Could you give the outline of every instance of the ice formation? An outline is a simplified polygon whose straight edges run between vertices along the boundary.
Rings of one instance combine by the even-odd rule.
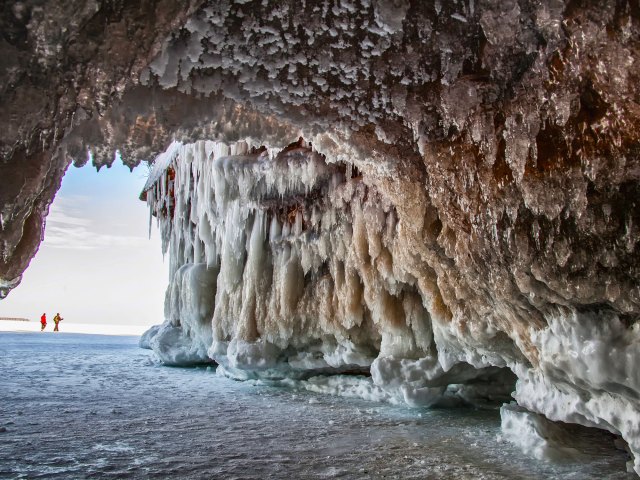
[[[129,166],[162,154],[145,195],[162,229],[171,267],[165,326],[144,338],[168,364],[218,361],[227,374],[239,378],[310,381],[320,375],[347,373],[371,375],[355,386],[410,405],[434,405],[451,398],[473,402],[500,397],[513,390],[519,406],[548,419],[600,428],[622,436],[635,456],[635,470],[640,472],[640,380],[634,368],[639,356],[640,282],[640,169],[639,72],[640,18],[636,2],[576,2],[512,0],[425,2],[403,0],[136,2],[109,3],[21,1],[2,11],[4,39],[0,46],[9,67],[1,71],[0,176],[4,181],[0,193],[0,296],[16,286],[43,236],[43,219],[68,164],[86,162],[88,150],[97,166],[111,164],[116,148]],[[340,390],[334,379],[321,388]]]
[[[438,299],[428,287],[435,280],[428,269],[420,270],[407,247],[407,225],[394,204],[351,164],[331,163],[302,139],[281,150],[240,142],[231,145],[207,140],[185,145],[174,143],[157,161],[143,193],[163,235],[163,246],[169,253],[171,283],[167,292],[166,323],[149,343],[162,359],[167,358],[166,345],[171,344],[169,363],[215,360],[226,375],[240,379],[300,379],[309,390],[355,395],[417,406],[446,405],[453,397],[476,405],[484,400],[508,400],[516,374],[515,398],[525,407],[555,420],[602,428],[625,437],[632,451],[638,451],[638,411],[634,392],[640,389],[634,365],[639,356],[636,324],[630,328],[606,307],[596,313],[565,309],[547,316],[547,327],[528,330],[528,340],[538,357],[527,359],[513,339],[487,321],[474,325],[474,337],[493,339],[472,344],[437,307]],[[571,446],[556,444],[569,439],[565,434],[552,445],[544,433],[524,435],[526,447],[540,458],[571,458]],[[531,430],[535,414],[503,407],[503,423],[507,436]],[[370,379],[348,381],[324,379],[317,375],[346,373],[371,373]]]
[[[230,145],[208,141],[184,145],[175,142],[157,161],[143,193],[162,233],[164,249],[169,251],[171,285],[167,292],[166,317],[171,329],[157,332],[151,341],[144,340],[162,356],[167,355],[155,345],[165,336],[181,330],[197,347],[181,342],[182,347],[200,352],[206,347],[209,357],[219,363],[231,375],[242,378],[308,377],[320,373],[371,372],[374,382],[411,405],[429,405],[438,401],[449,385],[481,381],[495,386],[493,395],[499,395],[500,387],[510,390],[514,381],[501,370],[507,364],[473,366],[461,359],[445,369],[439,361],[431,316],[418,289],[418,282],[396,258],[402,257],[401,225],[395,207],[366,182],[358,170],[350,164],[330,163],[302,139],[279,151],[241,142]]]
[[[552,422],[540,414],[536,414],[514,404],[505,404],[501,409],[502,424],[501,428],[502,432],[501,437],[519,447],[524,452],[540,460],[556,463],[583,463],[592,459],[593,447],[597,448],[607,444],[606,434],[600,430],[588,429],[575,424],[558,423]],[[617,439],[611,443],[609,438],[609,448],[613,447],[628,452],[628,447],[624,441]],[[627,467],[629,472],[633,472],[633,462],[628,462]]]

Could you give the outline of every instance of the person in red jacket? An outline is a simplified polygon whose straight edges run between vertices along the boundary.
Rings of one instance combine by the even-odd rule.
[[[41,317],[41,330],[42,332],[45,328],[47,323],[46,318],[46,313],[43,313]]]

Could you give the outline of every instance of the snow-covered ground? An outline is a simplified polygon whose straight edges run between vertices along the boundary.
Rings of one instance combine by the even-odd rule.
[[[149,351],[137,348],[138,337],[62,334],[0,333],[0,478],[294,478],[511,479],[556,478],[569,479],[634,478],[625,473],[625,455],[611,446],[594,447],[576,463],[552,465],[527,457],[513,444],[499,440],[500,419],[498,411],[465,409],[445,410],[420,410],[314,393],[293,388],[276,388],[250,382],[236,382],[217,375],[212,368],[183,369],[160,366]]]
[[[76,333],[89,334],[112,335],[140,335],[149,327],[141,325],[104,324],[86,323],[74,323],[63,320],[59,326],[60,333]],[[41,326],[40,321],[22,321],[2,320],[0,323],[0,332],[40,332]],[[45,333],[49,332],[53,333],[54,324],[51,316],[45,329]]]

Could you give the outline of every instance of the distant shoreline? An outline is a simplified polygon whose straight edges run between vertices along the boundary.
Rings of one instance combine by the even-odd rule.
[[[0,317],[0,321],[14,321],[29,322],[30,320],[25,318],[21,318],[5,317]]]
[[[104,324],[92,324],[68,322],[66,320],[60,324],[60,335],[67,333],[83,333],[85,334],[139,336],[143,334],[150,326],[142,325]],[[39,321],[18,321],[6,320],[6,317],[0,317],[4,321],[0,321],[0,335],[4,332],[27,332],[43,334],[53,333],[53,325],[48,323],[43,332],[41,332],[41,325]]]

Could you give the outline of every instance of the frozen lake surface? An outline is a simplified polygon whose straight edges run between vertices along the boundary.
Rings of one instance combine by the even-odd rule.
[[[186,369],[163,367],[154,362],[151,352],[137,348],[137,337],[124,337],[54,333],[0,333],[0,478],[168,478],[239,479],[290,478],[503,479],[570,479],[635,478],[625,473],[625,455],[609,446],[593,449],[592,461],[557,466],[532,460],[510,444],[498,440],[500,421],[498,412],[468,409],[442,410],[417,410],[307,392],[238,382],[217,376],[212,368]]]

